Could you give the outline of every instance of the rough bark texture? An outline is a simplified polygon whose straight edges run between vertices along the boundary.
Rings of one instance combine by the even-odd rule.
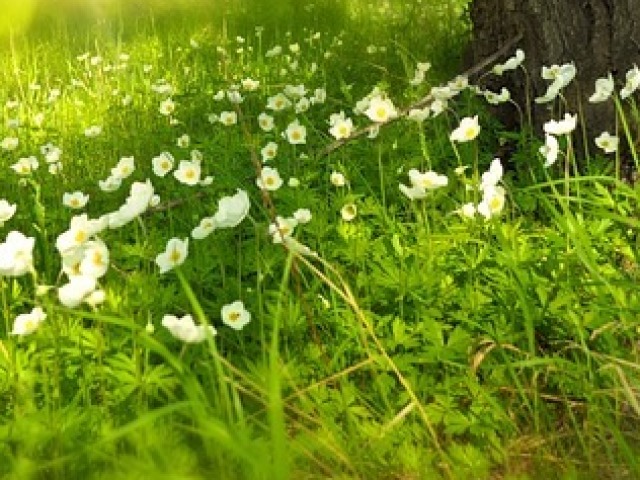
[[[471,17],[473,24],[472,61],[476,63],[489,56],[505,43],[521,34],[521,39],[515,48],[522,48],[526,55],[525,66],[530,78],[532,98],[545,94],[548,83],[540,77],[541,66],[574,62],[578,72],[575,81],[563,92],[569,103],[567,111],[583,113],[589,148],[593,148],[593,136],[605,130],[614,131],[614,110],[611,102],[593,105],[586,101],[594,91],[594,81],[612,72],[618,88],[625,83],[625,72],[636,63],[640,66],[640,0],[473,0],[471,7]],[[521,71],[507,72],[501,77],[488,76],[484,82],[487,87],[506,86],[511,91],[513,99],[525,109],[525,76]],[[534,125],[539,130],[542,124],[552,116],[548,105],[537,105],[531,102]],[[515,108],[506,106],[498,112],[500,119],[509,127],[516,127],[519,120]]]

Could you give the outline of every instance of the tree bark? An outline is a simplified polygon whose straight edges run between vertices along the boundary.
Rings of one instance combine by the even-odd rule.
[[[529,80],[529,96],[525,94],[527,83],[524,71],[506,72],[500,77],[489,75],[480,81],[488,88],[497,89],[503,85],[510,90],[512,98],[524,109],[529,98],[533,123],[536,132],[540,133],[542,124],[554,116],[549,104],[534,104],[533,98],[544,95],[549,81],[541,79],[541,66],[574,62],[577,69],[576,79],[562,92],[567,101],[566,111],[581,114],[580,120],[586,142],[583,147],[593,149],[593,137],[605,130],[613,133],[615,126],[615,111],[612,101],[592,105],[587,99],[594,91],[595,80],[611,72],[616,82],[616,89],[625,84],[625,73],[636,63],[640,65],[640,0],[473,0],[470,11],[473,28],[471,59],[475,63],[489,56],[504,44],[520,34],[521,38],[517,46],[525,52],[526,58],[524,64]],[[497,115],[508,128],[516,128],[520,120],[516,110],[508,105],[498,109]]]

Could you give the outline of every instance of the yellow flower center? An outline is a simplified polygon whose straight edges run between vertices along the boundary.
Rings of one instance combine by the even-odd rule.
[[[170,261],[175,264],[176,263],[181,259],[181,255],[179,251],[177,249],[173,249],[170,254],[169,257]]]
[[[489,206],[492,211],[495,211],[500,209],[502,205],[502,200],[499,196],[495,196],[489,201]]]
[[[95,266],[103,266],[104,264],[104,257],[101,252],[97,250],[93,252],[92,261]]]
[[[75,242],[79,244],[83,243],[85,242],[88,236],[86,232],[82,230],[78,230],[75,235],[74,238]]]
[[[229,313],[228,318],[229,321],[233,323],[237,322],[240,318],[240,313],[236,311],[232,311],[234,312]]]

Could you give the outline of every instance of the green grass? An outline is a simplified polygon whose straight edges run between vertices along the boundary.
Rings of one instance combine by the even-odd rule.
[[[567,479],[638,478],[639,399],[638,189],[621,180],[614,165],[622,154],[593,156],[584,169],[573,169],[571,149],[563,137],[559,162],[545,170],[538,148],[544,141],[526,132],[503,132],[482,100],[466,89],[449,101],[446,111],[419,124],[405,119],[383,125],[375,140],[365,136],[337,145],[329,132],[329,116],[342,111],[361,129],[372,124],[366,116],[353,113],[354,105],[378,85],[398,108],[409,107],[457,74],[467,32],[461,4],[450,2],[273,2],[273,9],[249,0],[169,9],[148,3],[132,11],[122,3],[100,21],[78,7],[71,13],[41,9],[29,29],[4,35],[0,72],[1,138],[19,138],[17,149],[0,149],[0,196],[18,208],[0,231],[1,242],[15,229],[35,239],[32,273],[0,276],[0,477],[15,479],[205,479]],[[98,236],[109,249],[108,272],[97,280],[105,300],[98,305],[63,306],[57,292],[68,280],[55,244],[73,216],[85,211],[91,219],[118,210],[129,194],[130,185],[150,179],[161,201],[120,228],[104,229]],[[477,185],[505,137],[518,146],[500,183],[507,203],[490,219],[461,217],[455,210],[482,197]],[[215,229],[206,239],[188,238],[201,219],[216,212],[220,198],[246,190],[250,211],[236,227]],[[152,158],[169,151],[178,162],[192,157],[194,148],[202,154],[202,177],[213,175],[212,184],[191,186],[153,173]],[[311,210],[311,222],[297,224],[294,237],[318,255],[301,255],[274,242],[268,228],[277,216],[290,217],[301,207]],[[286,85],[304,85],[310,99],[316,89],[326,89],[326,100],[313,102],[306,111],[267,111],[267,98],[286,90]],[[212,325],[218,333],[194,344],[182,343],[161,324],[163,316],[190,314],[198,325]],[[412,202],[400,191],[411,169],[446,174],[449,183]],[[277,156],[264,165],[277,168],[284,184],[273,192],[257,189],[262,147],[271,140],[279,144]],[[171,238],[189,239],[188,256],[180,266],[160,275],[156,259]],[[103,192],[98,185],[122,157],[134,156],[135,169],[116,192]],[[251,321],[240,331],[223,324],[221,308],[239,299],[251,314]],[[17,315],[42,307],[47,319],[30,335],[11,335]],[[480,135],[467,143],[451,143],[450,135],[463,117],[479,115]],[[261,82],[255,92],[240,88],[245,101],[237,105],[214,97],[247,77]],[[62,170],[52,175],[40,146],[50,143],[62,149]],[[63,193],[77,190],[90,195],[86,208],[75,212],[62,205]],[[306,127],[306,144],[292,145],[282,135],[295,118]],[[28,175],[18,175],[10,166],[33,155],[40,166]],[[423,83],[411,85],[417,62],[433,63]],[[209,116],[235,110],[239,123],[226,127]],[[265,110],[274,116],[274,131],[259,129],[256,117]],[[627,113],[619,136],[633,132],[636,117]],[[161,102],[170,97],[176,105],[172,116],[160,114]],[[348,203],[356,206],[356,217],[345,221],[340,212]],[[331,172],[343,173],[346,185],[332,185]],[[103,130],[94,139],[83,132],[94,124]],[[282,55],[265,56],[276,44],[283,47]],[[170,94],[153,91],[165,83],[172,86]],[[186,133],[191,144],[181,147],[176,140]]]

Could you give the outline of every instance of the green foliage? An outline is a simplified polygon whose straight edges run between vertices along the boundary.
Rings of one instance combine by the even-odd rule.
[[[504,132],[470,90],[451,100],[446,111],[421,123],[403,120],[383,126],[376,138],[361,137],[333,148],[327,118],[341,111],[364,127],[370,122],[352,113],[355,104],[377,85],[398,106],[409,107],[456,73],[467,30],[462,2],[337,2],[264,2],[237,0],[218,10],[181,2],[174,11],[160,4],[134,11],[128,3],[115,3],[102,23],[80,8],[65,19],[44,8],[31,27],[8,41],[0,75],[4,137],[19,136],[19,146],[0,150],[1,195],[19,208],[2,227],[2,239],[13,229],[35,238],[34,272],[17,278],[0,275],[0,477],[20,479],[182,478],[263,479],[309,478],[417,479],[638,478],[639,363],[638,222],[639,188],[621,181],[618,170],[603,155],[590,159],[584,172],[573,171],[570,140],[561,139],[566,170],[545,169],[532,131]],[[67,279],[54,245],[74,214],[61,205],[62,194],[80,189],[91,197],[85,210],[93,219],[122,205],[129,185],[151,178],[161,203],[125,226],[99,234],[109,247],[109,271],[99,282],[106,296],[100,306],[63,307],[56,294]],[[233,229],[219,228],[205,240],[190,238],[188,259],[177,268],[160,276],[155,260],[170,238],[187,238],[201,219],[214,213],[220,199],[241,188],[249,193],[250,215]],[[478,183],[503,143],[516,145],[504,179],[506,206],[490,219],[460,215],[461,205],[480,202]],[[267,100],[287,84],[327,90],[327,99],[304,110],[275,112],[276,129],[265,133],[256,124]],[[199,151],[203,173],[215,177],[210,185],[191,186],[152,173],[151,159],[165,151],[183,161]],[[278,215],[289,219],[298,208],[310,208],[313,220],[297,225],[295,238],[318,255],[299,255],[277,243],[269,227]],[[192,315],[198,325],[212,325],[218,332],[196,344],[180,343],[160,321],[167,315]],[[412,170],[446,172],[449,184],[412,201],[398,187]],[[261,148],[269,141],[279,142],[278,156],[263,165],[277,167],[286,186],[267,192],[255,187]],[[120,157],[135,156],[136,169],[119,190],[106,193],[98,186]],[[14,320],[35,306],[43,307],[47,318],[31,335],[11,335]],[[224,324],[221,309],[239,298],[253,318],[240,332]],[[482,130],[477,140],[457,143],[449,137],[462,118],[478,114]],[[261,82],[238,106],[213,97],[249,77]],[[50,143],[63,148],[63,171],[50,175],[41,146]],[[307,128],[307,143],[292,146],[282,136],[294,118]],[[41,167],[21,178],[9,167],[30,154],[37,156]],[[239,123],[228,127],[209,119],[227,109],[239,113]],[[434,63],[425,81],[411,83],[418,61]],[[170,95],[176,113],[162,116],[158,105]],[[91,124],[103,128],[96,138],[83,134]],[[330,182],[332,171],[345,175],[345,185]],[[342,208],[353,203],[356,217],[345,217]],[[282,55],[264,56],[276,44],[285,50]],[[153,91],[170,84],[171,95]],[[176,143],[188,133],[188,149]],[[292,176],[301,182],[297,188],[286,184]]]

